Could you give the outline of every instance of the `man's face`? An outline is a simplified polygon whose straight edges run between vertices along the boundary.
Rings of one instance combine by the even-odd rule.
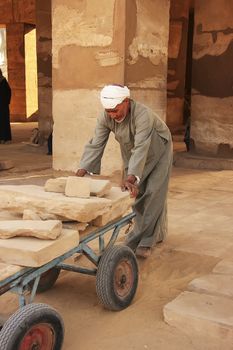
[[[129,111],[129,100],[128,98],[123,101],[123,102],[119,104],[113,109],[106,109],[106,111],[109,117],[113,119],[118,123],[124,120],[127,115]]]

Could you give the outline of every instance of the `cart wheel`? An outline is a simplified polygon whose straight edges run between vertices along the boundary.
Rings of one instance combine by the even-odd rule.
[[[58,268],[52,268],[41,275],[40,280],[38,285],[37,290],[38,293],[42,293],[50,289],[55,283],[58,278],[60,273],[60,269]],[[29,283],[29,287],[32,289],[34,284],[34,280]]]
[[[60,350],[62,346],[64,334],[64,330],[63,321],[57,311],[45,304],[28,304],[13,314],[5,323],[0,333],[0,350]]]
[[[101,302],[107,309],[116,311],[121,310],[129,306],[136,292],[138,281],[138,267],[136,258],[132,250],[126,246],[116,246],[111,247],[104,252],[100,260],[97,271],[96,280],[96,286],[97,294]]]

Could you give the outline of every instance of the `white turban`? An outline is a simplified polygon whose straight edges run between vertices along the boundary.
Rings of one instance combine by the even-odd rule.
[[[101,102],[105,110],[106,109],[114,109],[118,104],[122,103],[125,98],[130,97],[130,93],[129,89],[125,86],[123,87],[116,85],[106,85],[102,90],[100,96]]]

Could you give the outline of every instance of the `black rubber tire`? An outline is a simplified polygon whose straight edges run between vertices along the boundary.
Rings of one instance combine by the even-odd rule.
[[[42,293],[48,290],[53,287],[58,278],[60,273],[60,269],[58,268],[52,268],[41,275],[40,280],[38,285],[37,290],[38,293]],[[34,281],[33,281],[29,283],[30,290],[31,288],[32,290],[34,283]]]
[[[100,301],[103,305],[107,309],[115,311],[119,311],[124,309],[130,305],[133,299],[137,289],[138,281],[138,266],[136,258],[134,253],[129,247],[116,245],[111,247],[104,252],[100,260],[97,271],[96,280],[96,289],[98,297]],[[118,280],[117,271],[121,269],[123,263],[123,271],[125,266],[128,271],[128,278],[124,273],[120,276],[120,280]],[[125,295],[119,295],[119,291],[123,290],[123,293],[126,286],[126,290]]]
[[[54,343],[51,347],[51,350],[61,350],[63,342],[64,336],[64,327],[63,322],[60,316],[57,311],[45,304],[29,304],[19,309],[17,312],[16,312],[7,320],[2,329],[0,333],[0,350],[18,350],[22,344],[22,341],[26,339],[24,338],[29,331],[38,325],[45,325],[50,331],[54,338]],[[27,349],[25,346],[25,350],[29,350],[33,349],[31,345]],[[39,349],[41,348],[35,347]]]

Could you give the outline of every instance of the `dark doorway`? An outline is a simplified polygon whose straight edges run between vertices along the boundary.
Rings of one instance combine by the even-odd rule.
[[[189,13],[188,23],[187,44],[186,68],[185,77],[185,87],[184,92],[185,90],[184,100],[183,119],[183,123],[185,126],[184,142],[185,142],[187,152],[188,151],[190,151],[190,143],[191,121],[191,113],[192,91],[192,58],[193,46],[194,24],[194,8],[190,8]]]

